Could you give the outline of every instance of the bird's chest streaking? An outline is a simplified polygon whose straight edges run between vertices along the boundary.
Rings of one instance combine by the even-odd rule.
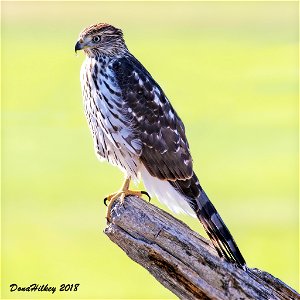
[[[95,150],[99,158],[107,160],[108,162],[121,168],[122,171],[136,179],[139,166],[139,149],[132,138],[130,123],[124,112],[124,103],[120,89],[116,81],[114,72],[112,67],[113,61],[106,58],[91,58],[87,57],[82,66],[81,71],[81,83],[84,102],[84,111],[93,137]]]

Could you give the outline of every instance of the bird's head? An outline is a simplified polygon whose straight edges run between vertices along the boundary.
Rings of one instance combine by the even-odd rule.
[[[104,23],[99,23],[90,26],[86,28],[80,33],[79,38],[75,46],[75,52],[83,49],[85,53],[89,56],[104,55],[112,56],[116,55],[121,54],[127,51],[127,47],[123,38],[123,34],[121,30],[114,27],[114,26]]]

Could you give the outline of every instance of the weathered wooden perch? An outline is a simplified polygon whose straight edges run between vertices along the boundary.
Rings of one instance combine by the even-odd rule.
[[[126,252],[128,256],[148,270],[158,281],[181,299],[203,299],[238,300],[255,299],[261,300],[268,299],[276,300],[300,299],[300,295],[280,280],[265,272],[255,269],[243,270],[219,258],[211,243],[192,230],[186,225],[169,214],[137,197],[126,197],[125,204],[121,204],[117,200],[113,206],[111,222],[105,229],[105,234],[115,243]]]

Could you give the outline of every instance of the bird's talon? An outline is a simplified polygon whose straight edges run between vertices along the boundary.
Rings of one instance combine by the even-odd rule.
[[[107,203],[108,197],[105,197],[104,200],[104,205],[107,206]]]
[[[149,203],[151,200],[151,198],[149,194],[145,191],[141,191],[141,194],[143,194],[147,196],[148,198]]]
[[[127,193],[123,192],[120,197],[120,202],[123,206],[124,202],[124,201],[126,194]]]

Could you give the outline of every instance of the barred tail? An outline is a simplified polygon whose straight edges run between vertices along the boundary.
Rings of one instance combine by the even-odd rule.
[[[188,199],[189,204],[195,212],[198,218],[203,225],[205,230],[210,238],[220,256],[225,258],[227,261],[235,263],[241,266],[247,265],[238,247],[224,222],[202,188],[195,173],[193,175],[190,179],[186,180],[169,181],[174,188]]]
[[[203,225],[207,233],[215,247],[219,255],[224,257],[227,261],[234,262],[243,267],[246,263],[241,253],[230,232],[217,211],[207,196],[203,189],[202,189],[199,196],[196,199],[197,208],[195,210],[198,218]]]

